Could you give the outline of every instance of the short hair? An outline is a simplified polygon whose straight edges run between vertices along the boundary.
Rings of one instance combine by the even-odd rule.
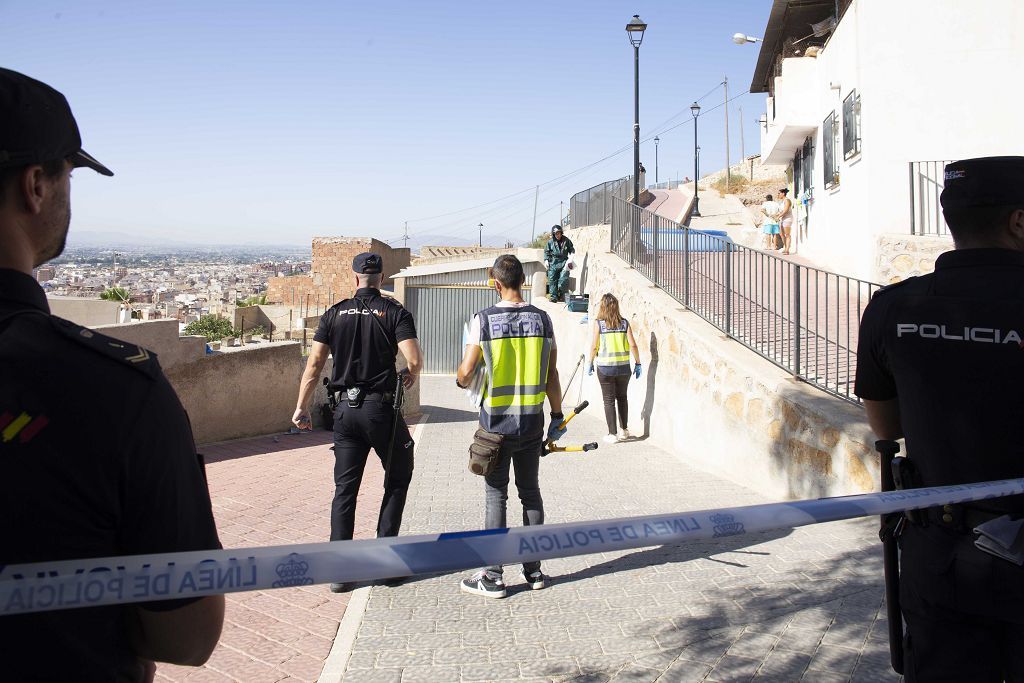
[[[765,197],[766,201],[773,201],[773,195],[769,194],[768,193]]]
[[[6,201],[7,189],[30,165],[22,165],[18,166],[5,168],[0,168],[0,206],[3,206]],[[64,172],[66,163],[66,158],[58,158],[41,164],[45,176],[50,179],[58,177]]]
[[[379,287],[383,280],[383,273],[369,273],[371,274],[355,273],[361,286],[371,288],[379,288]]]
[[[1024,205],[998,205],[992,206],[951,207],[943,209],[943,214],[955,241],[968,240],[973,237],[991,238],[1004,228],[1011,214],[1017,210],[1024,210]]]
[[[515,256],[510,254],[505,254],[496,259],[491,270],[491,276],[505,288],[514,289],[518,289],[522,287],[525,281],[525,276],[523,266],[519,259]]]

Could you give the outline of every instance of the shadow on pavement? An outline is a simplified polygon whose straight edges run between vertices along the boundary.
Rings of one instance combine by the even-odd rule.
[[[424,414],[429,413],[429,417],[428,424],[474,422],[479,419],[479,413],[476,411],[455,409],[426,404],[421,404],[421,409]]]
[[[711,674],[714,680],[737,680],[806,681],[821,678],[859,682],[901,680],[890,667],[883,597],[881,547],[869,546],[835,554],[827,560],[816,558],[813,563],[795,564],[790,571],[771,574],[768,580],[736,575],[709,582],[692,581],[692,588],[674,588],[678,599],[678,615],[620,624],[626,637],[656,639],[657,649],[629,652],[632,662],[613,668],[596,659],[588,665],[588,657],[578,657],[582,674],[558,678],[566,683],[701,680]],[[708,557],[717,553],[744,552],[715,544],[705,544],[703,554],[696,543],[680,556],[681,549],[665,547],[637,553],[573,575],[572,581],[635,566],[652,566],[675,554],[675,561],[685,561],[685,555]]]
[[[792,530],[786,530],[731,536],[719,541],[706,541],[686,543],[685,545],[668,545],[636,551],[618,558],[594,565],[574,573],[553,578],[559,583],[571,583],[631,569],[640,569],[664,564],[684,562],[702,558],[725,563],[737,567],[747,567],[743,564],[719,559],[712,556],[724,553],[737,552],[742,548],[782,538],[791,534]]]

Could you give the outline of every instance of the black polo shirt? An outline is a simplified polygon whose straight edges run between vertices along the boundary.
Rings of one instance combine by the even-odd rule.
[[[397,344],[417,337],[413,316],[394,299],[382,296],[380,290],[373,288],[360,288],[352,298],[340,301],[323,314],[313,340],[328,345],[334,358],[330,389],[337,390],[358,386],[369,392],[383,393],[394,389],[396,382],[395,364],[397,353]],[[374,315],[380,324],[371,319],[370,315]]]
[[[1001,249],[972,249],[947,252],[938,257],[934,274],[913,278],[879,291],[867,307],[861,323],[855,394],[868,401],[898,399],[907,452],[919,469],[926,487],[1024,476],[1024,253]],[[987,507],[996,510],[1021,509],[1020,496],[987,501]]]
[[[220,548],[204,474],[195,449],[187,416],[158,364],[154,354],[50,315],[45,294],[32,278],[17,271],[0,269],[0,481],[0,565],[97,557]],[[109,606],[0,617],[0,641],[3,645],[2,677],[9,680],[69,680],[140,681],[144,671],[130,647],[125,624],[133,607]],[[172,601],[140,604],[140,608],[154,610],[175,609],[190,601]]]

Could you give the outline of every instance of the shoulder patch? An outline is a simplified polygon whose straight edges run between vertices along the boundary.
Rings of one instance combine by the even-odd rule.
[[[157,377],[161,372],[156,354],[142,347],[108,336],[58,317],[51,315],[51,320],[55,329],[67,338],[101,355],[131,367],[153,378]]]
[[[915,284],[922,284],[926,281],[922,279],[927,276],[913,276],[898,282],[883,286],[872,295],[872,299],[898,290],[908,285]]]

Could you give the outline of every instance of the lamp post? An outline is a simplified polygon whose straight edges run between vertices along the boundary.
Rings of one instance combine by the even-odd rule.
[[[694,122],[694,198],[691,216],[700,216],[699,208],[698,185],[699,176],[698,159],[699,148],[697,145],[697,129],[698,119],[701,108],[697,102],[693,102],[690,107]]]
[[[660,140],[657,135],[654,139],[655,148],[656,156],[656,163],[655,167],[656,171],[656,185],[660,184],[659,183],[658,170],[658,147]]]
[[[482,232],[483,224],[479,222],[478,227],[478,246],[482,248]]]
[[[639,154],[640,136],[639,113],[639,48],[642,42],[644,33],[647,26],[636,14],[625,27],[631,43],[634,48],[634,132],[634,168],[633,172],[634,178],[634,204],[639,206],[640,198],[640,161]]]

